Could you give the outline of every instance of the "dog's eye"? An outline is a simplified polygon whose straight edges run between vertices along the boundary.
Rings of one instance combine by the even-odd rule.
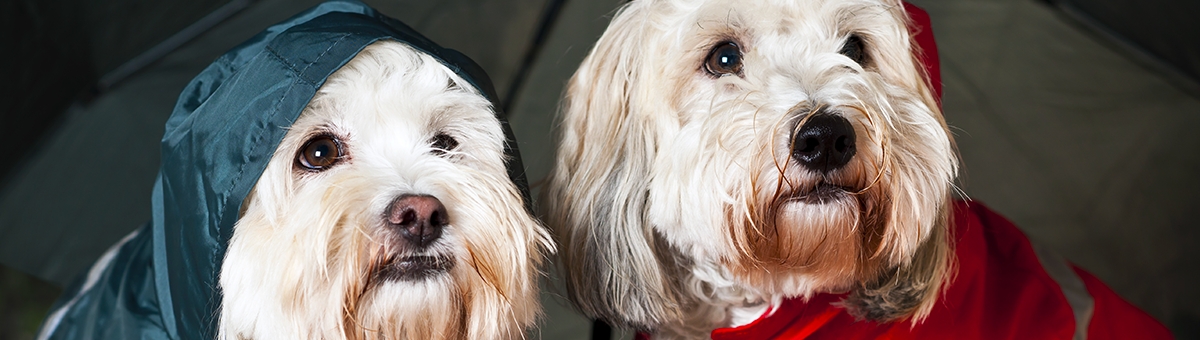
[[[722,76],[728,74],[737,74],[741,72],[742,66],[742,56],[739,46],[732,42],[724,42],[715,46],[706,57],[705,68],[709,73],[718,76]]]
[[[342,159],[343,153],[341,149],[341,145],[334,137],[327,135],[320,135],[307,141],[300,150],[296,163],[301,168],[313,171],[319,171],[324,170],[336,164]]]
[[[439,133],[431,139],[431,141],[433,148],[432,153],[436,155],[444,155],[448,152],[456,149],[459,143],[456,139],[445,133]]]
[[[866,61],[865,46],[864,42],[860,36],[852,33],[846,41],[839,53],[844,55],[860,65],[865,65],[864,62]]]

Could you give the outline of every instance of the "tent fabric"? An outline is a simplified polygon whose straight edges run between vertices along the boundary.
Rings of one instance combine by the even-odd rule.
[[[385,39],[400,41],[435,57],[489,98],[497,109],[498,100],[487,76],[473,61],[453,50],[441,48],[404,24],[384,16],[357,1],[328,1],[270,28],[217,59],[186,86],[167,122],[162,144],[162,163],[152,195],[152,221],[129,238],[63,294],[50,317],[59,314],[56,326],[42,330],[53,339],[143,338],[148,339],[213,338],[221,295],[217,287],[218,274],[241,205],[288,129],[326,79],[370,43]],[[509,176],[525,194],[526,209],[529,203],[523,168],[506,122]]]
[[[1182,89],[1200,96],[1200,45],[1193,43],[1200,32],[1200,22],[1194,19],[1200,12],[1200,1],[1148,0],[1046,0],[1063,10],[1065,14],[1094,30],[1101,36],[1125,49],[1127,54],[1144,63],[1148,63],[1170,79],[1184,82]]]

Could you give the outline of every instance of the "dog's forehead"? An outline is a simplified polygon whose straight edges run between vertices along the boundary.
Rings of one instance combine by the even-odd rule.
[[[396,136],[406,134],[423,135],[433,131],[470,121],[494,119],[486,98],[455,73],[432,57],[397,43],[390,43],[370,47],[333,75],[321,89],[309,107],[324,107],[320,110],[310,110],[316,115],[305,120],[314,125],[330,125],[335,128],[352,131],[356,134],[383,134]]]
[[[693,11],[695,24],[690,26],[706,35],[721,34],[732,36],[750,35],[758,38],[773,37],[785,37],[791,39],[800,36],[807,39],[836,38],[855,31],[871,29],[882,26],[896,26],[900,24],[893,12],[899,9],[898,3],[878,0],[848,0],[781,1],[769,0],[767,1],[704,1]]]

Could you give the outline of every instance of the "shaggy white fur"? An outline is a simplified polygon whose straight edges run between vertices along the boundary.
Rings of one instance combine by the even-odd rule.
[[[913,49],[904,9],[898,0],[636,0],[620,10],[570,82],[561,114],[561,141],[545,195],[548,220],[562,247],[570,297],[586,314],[663,337],[704,338],[712,329],[751,322],[784,298],[807,297],[819,292],[852,292],[844,304],[854,315],[875,320],[911,319],[916,322],[929,312],[953,265],[946,216],[957,164],[953,143]],[[810,120],[823,116],[840,117],[852,126],[853,159],[832,170],[818,170],[797,160],[803,131]]]
[[[554,249],[547,232],[525,209],[519,190],[506,174],[503,129],[487,99],[437,60],[396,41],[373,43],[328,79],[283,139],[251,194],[245,199],[220,276],[223,298],[219,326],[222,339],[481,339],[520,338],[540,313],[537,278],[543,257]],[[444,205],[442,231],[416,245],[394,223],[404,214],[393,211],[403,197],[418,197]]]

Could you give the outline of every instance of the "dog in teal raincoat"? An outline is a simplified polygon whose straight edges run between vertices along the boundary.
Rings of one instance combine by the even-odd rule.
[[[542,259],[554,249],[547,233],[530,212],[524,175],[511,133],[498,113],[495,94],[486,75],[465,56],[434,44],[406,26],[356,2],[328,2],[273,27],[216,60],[186,87],[167,123],[162,145],[163,162],[153,194],[153,220],[115,245],[61,298],[38,337],[57,339],[141,338],[162,339],[359,339],[520,338],[540,313],[537,279]]]

